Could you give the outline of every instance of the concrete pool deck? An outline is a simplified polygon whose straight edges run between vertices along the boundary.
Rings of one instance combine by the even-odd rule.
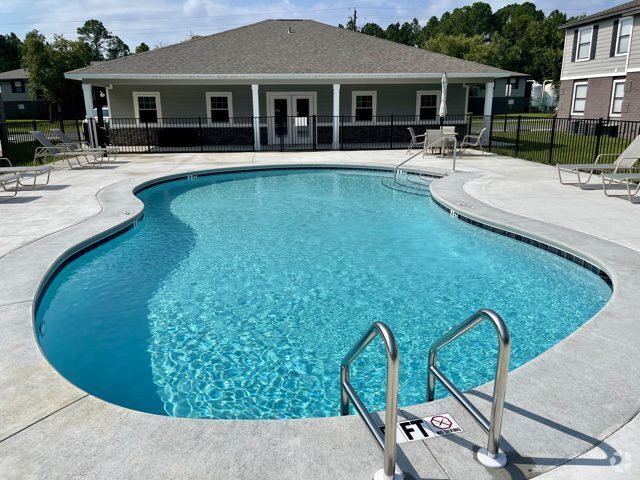
[[[32,327],[33,301],[42,279],[61,256],[87,239],[125,223],[139,213],[143,205],[130,194],[135,186],[158,177],[208,169],[283,164],[312,164],[392,167],[406,157],[402,151],[348,152],[123,155],[116,164],[89,170],[71,170],[58,166],[48,187],[34,191],[22,191],[16,199],[0,200],[0,324],[3,329],[0,352],[0,476],[8,478],[309,478],[368,479],[382,464],[381,453],[357,417],[277,421],[217,421],[178,419],[144,414],[108,404],[70,385],[50,367],[38,349]],[[503,432],[503,448],[509,453],[510,463],[506,470],[488,471],[474,460],[473,451],[486,443],[486,436],[451,398],[400,410],[406,416],[451,412],[466,430],[464,434],[401,445],[398,464],[408,478],[527,478],[542,474],[550,479],[633,478],[640,477],[640,420],[634,419],[640,410],[640,374],[636,358],[640,341],[636,298],[640,283],[640,206],[618,198],[606,198],[598,188],[586,190],[560,185],[554,168],[500,156],[468,156],[458,160],[458,173],[433,183],[432,192],[438,200],[465,215],[537,238],[572,252],[608,271],[616,287],[612,299],[593,319],[555,347],[510,374]],[[431,157],[412,162],[410,166],[443,173],[451,169],[451,160]],[[488,411],[491,390],[487,384],[470,393],[483,412]]]

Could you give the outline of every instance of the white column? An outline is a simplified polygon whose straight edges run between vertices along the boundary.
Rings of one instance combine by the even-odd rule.
[[[492,107],[493,101],[494,83],[495,82],[491,81],[486,83],[485,88],[485,92],[484,113],[483,111],[484,119],[483,125],[487,129],[484,135],[482,140],[482,144],[485,145],[488,143],[490,126],[491,121]]]
[[[252,92],[252,100],[254,123],[254,147],[256,151],[260,150],[260,125],[259,94],[259,84],[251,84]]]
[[[98,144],[95,118],[93,115],[93,106],[92,85],[83,83],[82,86],[84,101],[86,115],[88,136],[87,143],[91,146],[97,146]]]
[[[340,132],[340,123],[339,119],[340,113],[340,84],[333,84],[333,149],[337,150],[340,146],[339,138]]]
[[[82,86],[86,116],[88,118],[93,116],[93,108],[92,84],[84,84],[83,82]]]

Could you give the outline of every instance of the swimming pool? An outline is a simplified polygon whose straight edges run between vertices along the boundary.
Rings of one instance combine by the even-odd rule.
[[[36,318],[36,332],[45,355],[63,376],[88,392],[113,403],[148,412],[198,418],[293,418],[339,415],[339,361],[374,319],[388,323],[396,335],[400,351],[400,405],[424,402],[428,346],[433,340],[480,307],[494,308],[505,318],[513,338],[511,369],[540,354],[579,327],[605,304],[612,292],[599,277],[555,255],[454,220],[425,197],[406,194],[385,188],[378,173],[330,170],[283,170],[198,177],[165,183],[138,193],[145,204],[145,217],[138,226],[73,260],[54,277],[41,299]],[[489,380],[495,361],[495,340],[487,324],[442,351],[443,371],[465,390]],[[384,403],[384,352],[379,344],[355,363],[352,375],[354,385],[371,408],[381,408]]]

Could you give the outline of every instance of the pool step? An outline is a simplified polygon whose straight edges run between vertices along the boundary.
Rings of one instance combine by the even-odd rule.
[[[424,196],[430,196],[429,184],[431,183],[431,179],[417,175],[398,174],[395,179],[391,177],[385,177],[381,180],[383,185],[389,188],[406,193]]]

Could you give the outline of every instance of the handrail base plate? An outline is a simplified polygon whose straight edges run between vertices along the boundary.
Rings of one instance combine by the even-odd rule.
[[[399,480],[403,480],[404,477],[400,474],[398,473],[394,473],[393,477],[390,479],[384,474],[384,469],[379,469],[381,470],[376,471],[373,477],[373,480]]]
[[[502,468],[506,466],[507,462],[507,457],[505,453],[499,450],[495,457],[491,457],[488,453],[487,448],[481,448],[477,453],[477,457],[479,462],[484,466],[490,468]]]

